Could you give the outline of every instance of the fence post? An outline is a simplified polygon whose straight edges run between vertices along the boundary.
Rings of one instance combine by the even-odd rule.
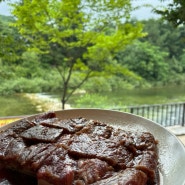
[[[182,126],[185,126],[185,103],[183,103],[183,107],[182,118]]]
[[[130,109],[130,113],[132,113],[133,115],[134,109],[132,106]]]

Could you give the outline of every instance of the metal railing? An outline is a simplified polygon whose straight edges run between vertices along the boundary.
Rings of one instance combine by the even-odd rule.
[[[115,109],[118,110],[135,114],[146,118],[158,123],[159,124],[166,127],[168,126],[172,126],[176,125],[185,126],[185,103],[173,103],[169,104],[161,104],[149,105],[135,106],[131,106]]]
[[[176,125],[185,126],[185,102],[183,103],[176,103],[164,104],[146,105],[136,106],[132,106],[117,108],[111,109],[113,110],[117,110],[130,113],[144,117],[153,121],[161,125],[166,127],[169,126],[174,126]],[[10,121],[14,121],[14,119],[20,119],[25,116],[14,116],[10,117],[0,117],[0,122],[2,120],[4,120],[5,123],[0,123],[0,126],[7,123],[6,122],[6,120]]]

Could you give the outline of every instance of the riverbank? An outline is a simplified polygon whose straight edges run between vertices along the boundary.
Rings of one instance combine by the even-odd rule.
[[[62,105],[59,99],[52,97],[50,95],[38,93],[26,93],[24,94],[23,95],[23,96],[29,99],[39,112],[52,111],[60,110],[62,109]],[[65,109],[71,109],[71,106],[68,104],[66,104],[65,107]]]

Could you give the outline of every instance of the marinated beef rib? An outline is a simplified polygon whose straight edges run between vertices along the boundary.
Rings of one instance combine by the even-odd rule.
[[[95,120],[91,120],[81,117],[66,119],[59,119],[54,112],[50,112],[38,116],[30,121],[25,119],[20,121],[15,125],[5,130],[0,132],[0,183],[9,183],[10,178],[2,179],[3,175],[2,171],[7,171],[6,175],[11,174],[13,169],[16,173],[29,175],[33,179],[37,179],[38,185],[124,185],[158,185],[158,155],[157,142],[152,134],[148,132],[132,132],[113,127],[105,123]],[[16,181],[14,184],[18,185]],[[32,183],[37,181],[35,180]]]

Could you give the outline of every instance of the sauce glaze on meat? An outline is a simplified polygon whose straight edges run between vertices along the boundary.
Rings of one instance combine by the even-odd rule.
[[[152,134],[148,132],[131,132],[116,128],[96,120],[88,120],[83,117],[60,120],[53,111],[41,115],[30,121],[25,119],[20,121],[15,125],[0,133],[0,183],[8,183],[9,176],[15,171],[21,175],[28,175],[27,179],[31,178],[35,179],[35,184],[42,185],[115,185],[159,185],[158,172],[158,161],[157,142]]]

